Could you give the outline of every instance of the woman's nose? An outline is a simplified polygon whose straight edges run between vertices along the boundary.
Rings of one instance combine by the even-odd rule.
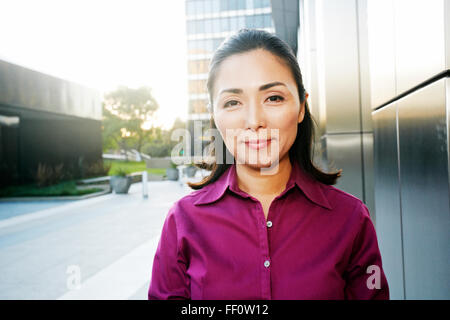
[[[246,115],[246,129],[256,130],[260,127],[265,127],[266,125],[266,121],[264,112],[262,106],[257,102],[253,102],[248,103],[246,110],[247,110]]]

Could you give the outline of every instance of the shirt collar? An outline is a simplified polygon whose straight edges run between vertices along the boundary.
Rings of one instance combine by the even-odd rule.
[[[295,185],[302,191],[308,199],[317,204],[330,210],[333,209],[325,196],[319,182],[317,181],[301,168],[297,161],[292,161],[292,170],[288,181],[285,190],[286,191],[293,187]],[[197,200],[193,201],[195,205],[199,205],[211,203],[221,198],[228,189],[244,197],[249,197],[249,195],[239,189],[237,180],[236,165],[235,163],[230,165],[218,179],[218,180],[204,187],[205,192],[201,193]]]

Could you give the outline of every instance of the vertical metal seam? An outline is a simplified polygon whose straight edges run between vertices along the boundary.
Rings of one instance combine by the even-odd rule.
[[[399,198],[400,220],[400,227],[401,241],[400,246],[401,244],[402,266],[402,274],[403,290],[404,298],[406,301],[405,275],[405,271],[404,252],[403,240],[404,236],[403,227],[403,221],[402,217],[403,213],[402,206],[401,183],[401,168],[400,161],[401,163],[400,153],[400,149],[399,126],[399,107],[398,103],[395,104],[396,112],[396,134],[397,156],[398,178],[398,190]]]
[[[359,114],[359,118],[360,126],[359,130],[360,140],[361,164],[362,191],[363,197],[363,201],[365,204],[367,199],[366,195],[365,180],[365,170],[364,153],[363,132],[362,134],[363,127],[362,114],[361,81],[361,76],[360,47],[359,12],[358,0],[355,0],[356,22],[356,37],[357,51],[358,83],[358,94]]]
[[[401,165],[400,148],[399,125],[399,106],[398,102],[395,104],[396,108],[396,122],[397,156],[398,178],[398,186],[400,217],[400,224],[401,244],[402,266],[402,274],[403,288],[404,300],[406,300],[406,292],[405,269],[404,248],[403,239],[404,241],[403,220],[402,218],[403,214],[402,206],[401,185]],[[398,88],[397,87],[397,48],[395,39],[397,34],[396,25],[396,19],[395,17],[396,13],[396,9],[395,2],[392,2],[393,21],[394,31],[394,39],[393,43],[394,49],[394,86],[395,94],[397,95]]]
[[[445,89],[445,93],[446,109],[445,107],[446,113],[446,118],[447,142],[447,160],[448,186],[448,190],[450,190],[450,160],[449,139],[450,136],[449,133],[449,128],[450,114],[449,110],[450,100],[449,93],[450,95],[449,84],[449,77],[446,77],[445,80],[444,85]],[[450,207],[450,196],[449,198],[449,209]]]
[[[444,81],[445,99],[446,120],[447,140],[447,161],[448,183],[448,190],[450,190],[450,160],[449,139],[450,137],[449,132],[449,128],[450,114],[449,110],[450,100],[449,93],[450,95],[449,84],[449,77],[448,74]],[[444,1],[444,35],[447,43],[450,43],[449,36],[450,36],[447,32],[450,28],[447,28],[445,24],[450,24],[449,20],[450,18],[450,4],[446,1]],[[450,46],[446,45],[444,50],[450,49]],[[450,52],[446,52],[447,58],[450,54]],[[450,206],[450,196],[449,198],[449,208]],[[448,65],[445,66],[448,68]]]

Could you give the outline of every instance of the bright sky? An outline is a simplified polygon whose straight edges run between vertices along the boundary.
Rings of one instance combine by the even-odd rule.
[[[157,123],[167,128],[171,127],[176,117],[186,120],[187,114],[187,77],[185,15],[184,0],[107,0],[38,0],[0,0],[0,59],[97,89],[102,93],[115,89],[119,85],[134,87],[145,85],[150,86],[160,108],[157,115]]]

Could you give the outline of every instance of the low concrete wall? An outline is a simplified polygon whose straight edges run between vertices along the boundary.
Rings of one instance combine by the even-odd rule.
[[[171,162],[172,162],[170,157],[163,157],[159,158],[153,157],[150,159],[145,159],[147,169],[148,168],[171,168]]]

